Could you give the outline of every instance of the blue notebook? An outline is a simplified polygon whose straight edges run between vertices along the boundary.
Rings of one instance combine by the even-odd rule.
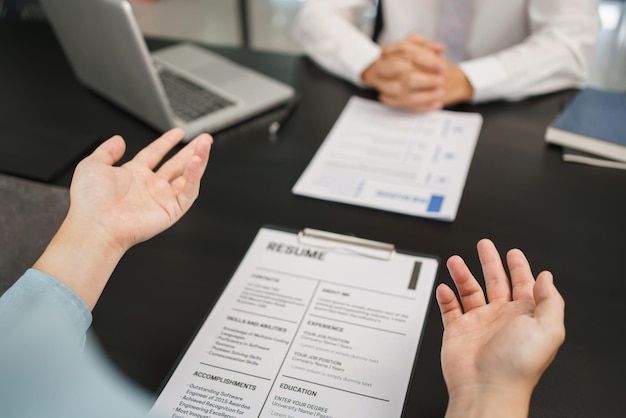
[[[582,151],[618,161],[626,161],[626,93],[589,88],[581,90],[547,129],[545,136],[546,142]]]

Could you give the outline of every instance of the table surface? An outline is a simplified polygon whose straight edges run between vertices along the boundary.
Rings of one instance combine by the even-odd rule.
[[[626,231],[626,172],[560,162],[560,149],[544,144],[544,129],[576,92],[566,91],[513,103],[500,102],[458,107],[460,111],[480,112],[484,122],[455,222],[447,223],[292,195],[291,189],[323,140],[351,95],[373,96],[325,73],[306,58],[236,49],[211,48],[231,58],[295,86],[302,99],[276,141],[270,141],[266,130],[275,115],[265,115],[217,134],[198,200],[185,218],[168,231],[132,249],[120,263],[95,310],[93,327],[110,357],[130,377],[149,390],[156,391],[227,282],[262,224],[272,224],[295,229],[310,227],[394,243],[400,248],[439,256],[462,255],[474,271],[480,272],[474,245],[480,238],[489,237],[503,250],[518,246],[526,252],[535,272],[550,268],[566,301],[566,342],[538,385],[531,404],[531,417],[617,417],[626,409],[624,377],[626,373],[624,320],[626,316],[626,283],[620,261],[625,249],[623,236]],[[0,22],[0,51],[4,51],[0,68],[0,122],[18,127],[30,124],[72,134],[79,140],[92,141],[118,133],[126,137],[129,157],[158,135],[156,131],[82,87],[77,82],[55,38],[46,24]],[[409,392],[404,416],[439,417],[444,414],[447,396],[440,369],[439,354],[442,324],[433,298]],[[52,182],[58,186],[69,186],[71,165]],[[448,273],[442,267],[438,281],[451,283]],[[151,49],[168,42],[151,40]]]

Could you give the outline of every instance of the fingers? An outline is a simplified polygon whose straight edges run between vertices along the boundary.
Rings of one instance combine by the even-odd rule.
[[[535,317],[552,336],[555,342],[559,345],[563,342],[565,337],[564,316],[565,303],[563,298],[554,285],[552,273],[545,271],[538,276],[533,289],[533,294],[536,304],[535,313]]]
[[[535,285],[535,279],[533,275],[529,264],[524,254],[518,249],[512,249],[507,254],[507,263],[511,277],[512,291],[512,296],[513,300],[533,300],[533,288]]]
[[[213,138],[206,134],[202,134],[192,141],[195,144],[193,156],[189,159],[183,177],[179,177],[175,182],[183,182],[178,184],[172,184],[179,188],[180,192],[178,196],[179,205],[184,211],[188,210],[197,197],[199,193],[200,182],[207,165]]]
[[[438,89],[442,94],[443,92],[444,78],[441,76],[423,72],[413,72],[407,74],[404,78],[404,83],[407,88],[411,90],[431,90]]]
[[[487,239],[482,239],[476,244],[484,278],[487,295],[489,302],[507,302],[513,300],[531,300],[536,299],[537,286],[528,261],[522,251],[514,248],[507,253],[507,263],[510,274],[510,283],[499,254],[493,242]],[[485,303],[478,295],[480,288],[476,280],[460,257],[452,256],[448,261],[448,268],[461,296],[463,308],[467,311],[473,306],[480,306]],[[539,289],[551,289],[546,285],[542,285]],[[543,272],[544,276],[552,276],[547,272]]]
[[[371,77],[370,82],[379,92],[379,100],[384,103],[394,107],[404,108],[414,111],[428,111],[442,108],[443,104],[442,99],[444,95],[443,86],[443,78],[437,75],[417,71],[411,68],[406,69],[400,74],[395,74],[404,67],[392,63],[387,63],[376,67],[376,74]]]
[[[402,108],[418,112],[425,112],[443,108],[446,93],[444,87],[445,80],[444,71],[446,61],[438,52],[443,46],[413,34],[406,39],[395,44],[389,45],[384,48],[379,58],[363,72],[362,78],[367,85],[378,90],[380,101],[393,107]]]
[[[451,276],[456,286],[461,299],[461,303],[464,311],[467,312],[471,310],[485,305],[486,303],[483,291],[478,283],[461,257],[455,255],[450,257],[447,262],[447,266]]]
[[[511,297],[511,292],[509,284],[509,280],[503,265],[499,254],[493,242],[487,239],[483,239],[478,242],[477,247],[486,287],[488,302],[501,301],[509,301]]]
[[[443,103],[441,97],[441,93],[435,90],[429,90],[425,91],[420,91],[406,95],[388,95],[383,93],[379,94],[379,100],[384,103],[390,106],[410,110],[416,112],[426,112],[436,110],[443,108]]]
[[[445,284],[440,284],[436,290],[436,297],[441,314],[444,327],[446,327],[455,320],[463,315],[463,312],[455,294],[451,288]]]
[[[406,39],[406,41],[415,43],[426,47],[436,52],[441,53],[445,50],[445,45],[441,43],[431,40],[420,35],[415,33],[411,33]]]
[[[165,155],[183,139],[185,135],[183,129],[175,128],[166,132],[139,152],[133,159],[133,161],[152,170],[158,165]]]
[[[486,284],[489,303],[493,303],[499,301],[503,303],[527,299],[533,302],[535,307],[533,316],[541,325],[555,351],[563,342],[565,337],[564,316],[564,300],[554,285],[552,274],[546,271],[539,274],[535,281],[528,261],[522,252],[517,249],[510,250],[507,254],[507,263],[511,278],[512,291],[509,288],[507,275],[495,245],[490,240],[482,239],[477,246]],[[447,266],[461,299],[460,304],[452,290],[447,285],[440,285],[437,289],[436,295],[443,322],[445,326],[471,310],[486,305],[485,299],[481,288],[461,257],[453,256],[448,259]]]
[[[375,85],[383,81],[394,80],[402,81],[406,88],[432,88],[442,86],[444,82],[444,74],[442,73],[424,70],[415,66],[403,57],[397,55],[386,57],[380,59],[372,66],[374,71],[371,71],[370,83]]]
[[[419,38],[412,38],[384,47],[382,52],[383,56],[391,56],[395,55],[400,56],[407,60],[413,65],[424,71],[436,73],[440,73],[444,71],[446,67],[446,61],[441,54],[444,48],[443,45],[417,37]]]
[[[108,165],[112,165],[119,161],[125,152],[126,145],[122,137],[118,135],[115,135],[98,146],[89,157]]]
[[[173,156],[165,162],[163,164],[159,169],[157,173],[167,179],[168,181],[172,181],[184,174],[188,163],[190,159],[197,151],[198,142],[207,140],[212,143],[211,137],[207,134],[202,134],[195,138]]]
[[[382,69],[371,80],[373,85],[382,93],[395,96],[405,95],[420,91],[438,90],[443,94],[443,89],[444,79],[439,76],[412,70],[406,70],[403,74],[395,76],[383,73],[387,70]]]
[[[392,55],[388,56],[381,56],[373,65],[369,82],[375,86],[380,82],[386,79],[398,79],[406,74],[416,70],[410,62],[398,55]]]
[[[487,295],[488,302],[507,302],[511,300],[512,295],[508,277],[499,254],[493,242],[487,239],[482,239],[476,244],[483,273]],[[461,303],[465,312],[487,304],[482,289],[461,257],[453,256],[448,259],[447,266],[461,298]],[[518,250],[511,250],[507,255],[507,261],[511,275],[511,281],[513,289],[513,299],[532,298],[532,292],[534,280],[529,264],[522,252]]]
[[[428,111],[443,108],[444,80],[443,74],[438,74],[418,69],[403,57],[396,55],[387,57],[381,57],[363,73],[363,78],[366,84],[378,90],[380,101],[394,107],[403,108],[415,111]]]

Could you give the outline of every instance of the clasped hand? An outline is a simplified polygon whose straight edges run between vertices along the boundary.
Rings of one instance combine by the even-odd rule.
[[[379,100],[391,106],[418,112],[422,112],[440,109],[445,106],[468,100],[472,97],[473,91],[471,85],[460,68],[447,61],[443,55],[446,46],[424,38],[416,34],[411,34],[402,41],[384,46],[378,59],[363,72],[362,77],[365,84],[379,91]]]

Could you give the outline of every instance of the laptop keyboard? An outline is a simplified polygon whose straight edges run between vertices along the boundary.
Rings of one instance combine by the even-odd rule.
[[[193,82],[179,76],[167,70],[161,69],[159,72],[160,78],[174,112],[177,116],[185,121],[191,121],[224,108],[235,104],[235,103]]]

